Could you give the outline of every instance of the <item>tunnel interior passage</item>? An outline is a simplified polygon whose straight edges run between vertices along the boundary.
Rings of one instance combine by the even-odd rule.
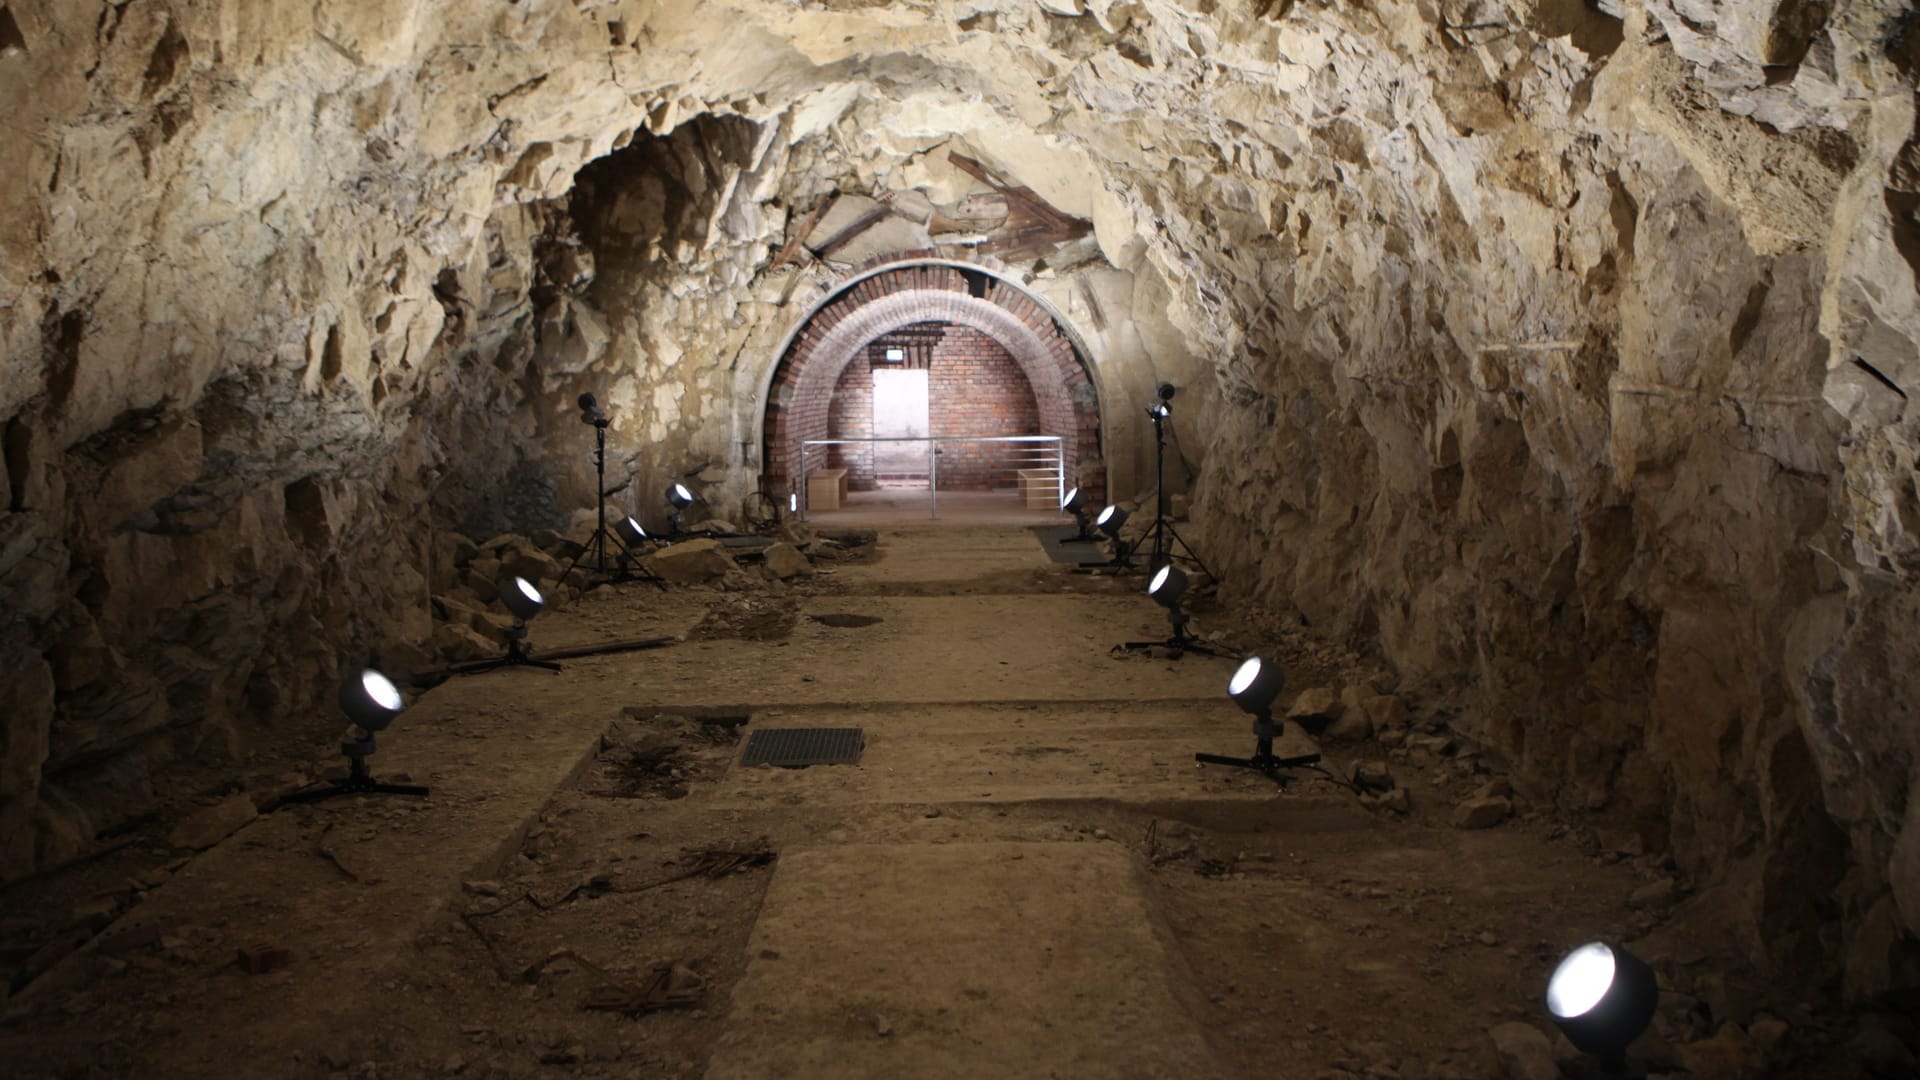
[[[891,421],[884,401],[876,410],[876,385],[884,396],[890,374],[926,371],[926,434],[936,439],[1039,434],[1060,437],[1066,485],[1104,491],[1098,399],[1085,359],[1035,297],[986,273],[925,263],[893,268],[865,277],[816,308],[792,338],[773,375],[764,427],[764,485],[768,492],[794,491],[801,472],[804,441],[902,434],[912,426]],[[954,442],[941,448],[940,488],[982,490],[1011,485],[1010,458],[1004,450]],[[924,470],[903,460],[891,467],[876,467],[876,453],[864,447],[835,448],[829,464],[847,469],[850,488],[868,491],[885,482],[925,484]]]

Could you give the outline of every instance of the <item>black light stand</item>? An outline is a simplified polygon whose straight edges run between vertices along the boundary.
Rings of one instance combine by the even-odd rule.
[[[664,591],[667,587],[666,580],[645,566],[638,554],[639,547],[649,539],[639,525],[630,516],[615,526],[615,531],[620,534],[621,551],[617,557],[617,568],[611,580],[615,583],[643,580],[651,582]]]
[[[1257,740],[1255,753],[1249,759],[1202,753],[1195,753],[1195,762],[1245,768],[1260,772],[1282,786],[1293,778],[1281,775],[1280,770],[1316,765],[1322,758],[1318,753],[1280,758],[1273,753],[1273,740],[1281,732],[1282,722],[1273,719],[1271,707],[1285,681],[1284,675],[1279,667],[1258,657],[1249,657],[1238,669],[1229,684],[1229,694],[1243,710],[1254,716],[1252,728]]]
[[[1077,543],[1096,543],[1101,539],[1091,529],[1091,515],[1087,512],[1085,496],[1079,488],[1074,488],[1062,502],[1061,507],[1074,517],[1077,530],[1075,535],[1059,540],[1060,544]]]
[[[1165,607],[1172,632],[1170,637],[1161,641],[1130,641],[1114,648],[1113,652],[1130,651],[1143,651],[1159,648],[1169,649],[1172,659],[1178,659],[1187,652],[1223,658],[1232,658],[1232,654],[1221,651],[1189,633],[1187,627],[1190,616],[1179,603],[1186,586],[1185,575],[1174,566],[1163,566],[1155,576],[1148,590],[1149,595]]]
[[[562,582],[591,552],[594,561],[587,569],[597,577],[610,580],[631,580],[631,575],[615,578],[616,569],[608,564],[608,542],[614,539],[608,531],[605,514],[607,491],[605,487],[606,431],[611,421],[599,407],[595,395],[589,392],[578,397],[582,421],[594,427],[596,440],[594,459],[596,470],[597,526],[588,542],[569,564],[561,576]]]
[[[369,732],[363,739],[346,738],[341,742],[341,751],[350,761],[350,771],[348,777],[329,781],[327,786],[293,793],[280,798],[279,804],[311,803],[341,796],[368,794],[386,794],[412,796],[428,796],[429,788],[418,785],[385,783],[374,780],[366,764],[366,758],[375,751],[375,737]]]
[[[507,630],[508,640],[508,652],[501,657],[460,663],[452,666],[451,670],[457,674],[470,674],[510,666],[531,666],[558,672],[563,668],[558,662],[536,659],[527,650],[525,642],[528,635],[527,623],[521,619]]]
[[[1211,572],[1193,549],[1179,535],[1172,524],[1170,506],[1164,482],[1164,463],[1166,443],[1165,425],[1171,414],[1168,403],[1177,391],[1171,383],[1161,383],[1157,390],[1157,400],[1146,409],[1154,428],[1156,448],[1156,519],[1137,544],[1145,544],[1151,539],[1151,552],[1148,564],[1149,571],[1154,571],[1176,558],[1186,559],[1211,578]],[[1174,555],[1174,545],[1186,554]]]
[[[1294,778],[1280,774],[1280,770],[1316,765],[1322,758],[1318,753],[1287,757],[1278,757],[1272,753],[1272,741],[1281,726],[1269,716],[1264,724],[1257,718],[1254,725],[1257,741],[1255,754],[1249,758],[1238,758],[1202,753],[1195,753],[1195,762],[1246,768],[1261,772],[1275,782],[1283,785]]]
[[[278,804],[311,803],[345,795],[380,794],[427,796],[430,789],[420,785],[383,783],[373,779],[365,760],[375,751],[375,733],[386,728],[406,706],[396,686],[384,675],[373,669],[366,669],[345,681],[339,692],[339,702],[351,725],[340,745],[341,752],[350,760],[348,777],[328,782],[325,786],[293,793],[279,798]]]

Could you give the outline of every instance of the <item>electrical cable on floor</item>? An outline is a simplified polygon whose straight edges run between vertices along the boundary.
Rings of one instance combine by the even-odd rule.
[[[1306,767],[1322,774],[1332,781],[1357,795],[1362,794],[1361,790],[1358,785],[1342,778],[1317,763]]]

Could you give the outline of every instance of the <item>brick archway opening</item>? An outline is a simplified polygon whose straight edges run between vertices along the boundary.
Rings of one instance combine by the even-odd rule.
[[[1046,308],[1030,294],[989,274],[944,264],[919,264],[892,268],[861,279],[817,308],[794,333],[771,378],[763,427],[763,491],[778,493],[796,490],[804,440],[867,436],[871,431],[873,370],[889,365],[885,351],[892,347],[907,355],[891,364],[925,364],[929,373],[932,437],[1041,434],[1060,437],[1067,486],[1080,486],[1097,495],[1104,492],[1098,400],[1086,360]],[[996,479],[986,451],[950,444],[940,455],[941,489],[989,487]],[[834,465],[847,468],[849,487],[858,490],[879,484],[868,453],[842,451]]]

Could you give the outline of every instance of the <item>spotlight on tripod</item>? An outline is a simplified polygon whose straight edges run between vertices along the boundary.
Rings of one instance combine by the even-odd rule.
[[[1105,507],[1094,519],[1094,525],[1111,543],[1112,559],[1105,565],[1131,568],[1132,549],[1121,540],[1121,531],[1129,517],[1128,512],[1114,503]]]
[[[311,803],[343,795],[382,794],[425,796],[430,790],[424,786],[375,782],[365,762],[375,750],[375,733],[387,728],[405,706],[397,687],[380,672],[367,668],[342,685],[337,698],[351,725],[339,747],[350,763],[349,775],[320,788],[296,792],[281,799],[281,803]]]
[[[1284,673],[1280,667],[1256,656],[1245,659],[1230,680],[1227,692],[1244,711],[1254,716],[1252,729],[1256,737],[1256,751],[1251,758],[1238,758],[1202,753],[1195,753],[1196,762],[1246,768],[1261,772],[1274,782],[1283,784],[1291,778],[1280,775],[1280,770],[1317,764],[1321,760],[1318,753],[1284,758],[1275,756],[1272,749],[1273,739],[1281,732],[1282,723],[1273,718],[1271,708],[1285,682]]]
[[[1087,510],[1087,496],[1077,487],[1069,491],[1061,503],[1061,510],[1073,515],[1078,530],[1075,535],[1065,539],[1060,543],[1096,543],[1098,539],[1091,530],[1089,516]]]
[[[610,422],[607,414],[600,408],[594,393],[581,393],[577,400],[581,421],[595,429],[595,450],[592,458],[596,471],[596,492],[597,526],[592,536],[562,574],[562,581],[591,554],[593,558],[588,568],[596,576],[607,578],[614,574],[614,568],[608,564],[608,534],[606,518],[606,498],[608,494],[605,475],[606,453],[606,432]]]
[[[624,516],[614,524],[614,531],[621,543],[622,549],[617,558],[618,569],[614,578],[615,582],[648,579],[662,589],[666,588],[665,580],[644,566],[640,561],[640,550],[651,543],[651,539],[642,526],[632,516]]]
[[[544,609],[544,599],[537,588],[523,577],[514,577],[508,585],[500,590],[500,598],[503,604],[515,618],[515,623],[508,631],[508,652],[502,657],[458,665],[454,669],[455,673],[466,674],[514,665],[534,666],[557,672],[562,668],[558,663],[533,658],[526,646],[528,632],[527,623]]]
[[[1172,632],[1169,638],[1162,641],[1126,642],[1120,647],[1129,651],[1142,651],[1157,647],[1168,649],[1176,660],[1188,651],[1224,658],[1228,656],[1188,633],[1187,626],[1191,616],[1182,609],[1180,602],[1189,582],[1186,574],[1169,562],[1154,574],[1146,590],[1149,596],[1166,609]]]
[[[1580,946],[1563,959],[1550,978],[1545,1001],[1555,1023],[1573,1045],[1594,1060],[1594,1076],[1603,1080],[1621,1080],[1637,1074],[1629,1066],[1625,1048],[1646,1029],[1656,1011],[1658,1000],[1657,978],[1651,967],[1623,949],[1595,942]]]
[[[665,492],[665,498],[671,510],[668,536],[675,537],[682,535],[682,527],[683,511],[697,500],[691,491],[683,484],[677,482],[668,486]]]
[[[1135,546],[1150,545],[1149,569],[1155,569],[1168,564],[1174,558],[1183,558],[1211,578],[1211,572],[1173,527],[1169,500],[1164,478],[1166,427],[1171,415],[1170,402],[1178,392],[1172,383],[1160,383],[1156,391],[1156,399],[1145,408],[1154,429],[1156,454],[1155,461],[1155,520]],[[1175,555],[1175,544],[1184,551],[1184,555]]]

